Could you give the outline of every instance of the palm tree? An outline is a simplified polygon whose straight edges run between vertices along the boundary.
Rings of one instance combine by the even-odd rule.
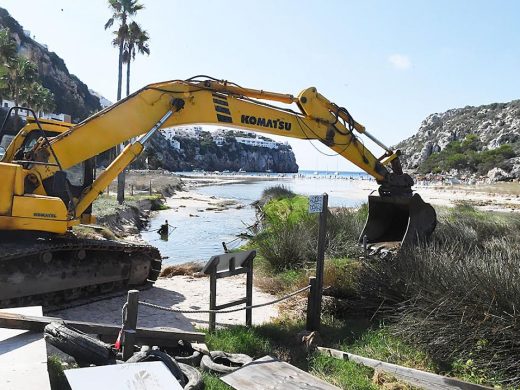
[[[6,72],[1,78],[5,86],[5,90],[14,101],[16,107],[23,102],[23,91],[36,81],[38,75],[36,66],[28,60],[22,57],[18,57],[10,63],[6,65]],[[18,109],[15,109],[15,118],[16,128],[18,125]]]
[[[140,10],[145,7],[137,1],[139,0],[108,0],[109,6],[113,13],[111,17],[105,24],[105,30],[112,27],[115,21],[119,21],[119,26],[116,32],[118,48],[119,49],[118,66],[118,79],[117,100],[121,100],[122,84],[122,79],[123,57],[124,48],[129,32],[128,21],[129,17],[133,16]],[[123,172],[118,177],[117,201],[121,204],[124,202],[124,195],[125,177]],[[119,153],[120,147],[115,147],[115,153]]]
[[[144,8],[143,4],[139,4],[138,0],[108,0],[109,6],[113,13],[112,15],[105,24],[105,30],[112,27],[115,22],[119,21],[119,26],[116,32],[119,51],[118,64],[118,79],[117,100],[121,100],[122,84],[122,79],[123,57],[124,48],[129,32],[128,19],[136,14],[140,10]]]
[[[138,23],[134,21],[129,24],[128,32],[127,41],[126,40],[123,56],[123,62],[127,64],[126,87],[126,96],[130,95],[130,77],[131,61],[135,60],[135,54],[143,54],[150,55],[150,50],[148,42],[149,40],[149,36],[146,30],[142,30]]]
[[[53,110],[55,106],[54,101],[54,96],[50,90],[44,87],[38,82],[33,82],[32,84],[27,86],[22,90],[21,97],[21,103],[33,109],[36,114],[39,118],[42,112],[49,112]]]

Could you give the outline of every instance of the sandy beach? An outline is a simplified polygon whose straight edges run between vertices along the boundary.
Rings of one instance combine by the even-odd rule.
[[[170,278],[159,278],[153,288],[141,292],[139,298],[141,300],[163,306],[186,310],[207,310],[209,306],[209,277],[175,276]],[[126,295],[71,308],[52,312],[51,315],[68,319],[121,325],[121,309],[126,300]],[[162,311],[152,308],[139,306],[138,326],[145,327],[172,327],[187,331],[192,331],[196,328],[207,328],[209,314],[185,314]],[[245,276],[241,275],[234,277],[220,279],[217,284],[218,299],[217,304],[239,299],[245,296]],[[268,322],[278,316],[278,305],[272,305],[252,310],[253,323],[257,325]],[[217,325],[245,324],[245,311],[218,315],[216,316]],[[276,299],[276,297],[253,288],[253,304],[260,304]]]
[[[461,184],[451,185],[419,182],[413,188],[425,201],[437,206],[452,207],[461,202],[466,202],[481,210],[508,212],[512,211],[520,212],[520,183],[508,182],[473,184]],[[292,174],[273,176],[231,175],[219,175],[209,174],[204,176],[196,175],[182,178],[187,185],[188,193],[184,193],[183,197],[196,199],[201,197],[195,190],[199,187],[210,185],[223,185],[250,182],[264,180],[276,180],[282,185],[296,176]],[[368,180],[340,178],[335,178],[331,176],[318,179],[329,179],[343,181],[347,180],[351,185],[348,191],[331,188],[329,193],[354,199],[364,202],[370,194],[377,190],[378,184],[373,180]],[[295,179],[302,181],[316,179],[315,177],[302,177]]]

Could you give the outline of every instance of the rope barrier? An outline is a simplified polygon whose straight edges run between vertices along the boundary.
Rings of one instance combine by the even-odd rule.
[[[308,285],[300,289],[275,300],[268,302],[260,304],[242,307],[237,309],[223,310],[189,310],[177,309],[169,307],[166,307],[147,302],[141,301],[137,302],[141,305],[148,307],[170,312],[188,314],[211,314],[209,313],[223,314],[237,312],[242,310],[258,308],[275,304],[288,299],[307,290],[312,286]]]

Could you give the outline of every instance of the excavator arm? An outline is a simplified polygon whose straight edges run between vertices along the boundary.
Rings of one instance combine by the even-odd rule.
[[[53,164],[58,163],[66,169],[130,139],[141,135],[151,128],[169,111],[172,115],[160,126],[164,128],[181,125],[198,124],[213,124],[302,139],[320,141],[371,175],[382,185],[393,181],[387,167],[398,161],[398,153],[391,150],[366,131],[364,127],[353,119],[346,109],[337,106],[318,93],[315,88],[308,88],[296,96],[244,88],[229,83],[210,80],[198,81],[174,81],[149,85],[79,124],[52,140],[49,145],[43,144],[35,152],[35,161],[49,164],[36,166],[33,170],[42,180],[53,175],[57,169]],[[377,159],[354,133],[365,134],[384,149],[384,155]],[[297,105],[298,111],[268,105],[266,101]],[[409,181],[401,185],[403,191],[409,192],[413,182]],[[396,176],[407,176],[398,171]]]
[[[142,151],[144,143],[159,129],[182,125],[199,124],[217,125],[301,139],[318,140],[375,178],[380,185],[379,192],[380,198],[387,198],[384,204],[392,204],[392,199],[411,199],[413,180],[401,170],[397,153],[391,150],[366,131],[365,127],[354,120],[347,110],[334,104],[317,92],[316,88],[307,88],[297,96],[245,88],[229,82],[207,79],[192,78],[188,80],[176,80],[149,85],[50,140],[40,140],[31,153],[31,161],[23,162],[25,182],[31,182],[32,193],[47,180],[56,176],[58,172],[68,169],[130,139],[141,137],[127,146],[101,176],[68,206],[68,226],[77,223],[79,217],[104,188]],[[384,149],[384,154],[377,159],[365,146],[357,134],[364,134]],[[370,233],[369,242],[380,241],[381,234],[368,232],[367,227],[373,223],[368,223],[364,233]],[[372,214],[384,214],[388,206],[379,207]],[[275,106],[273,103],[283,103],[287,107]],[[378,216],[379,223],[386,223]],[[430,225],[428,235],[434,229]]]

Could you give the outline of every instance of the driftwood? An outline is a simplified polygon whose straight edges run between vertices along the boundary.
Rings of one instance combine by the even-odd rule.
[[[448,377],[397,365],[368,358],[342,351],[330,348],[318,347],[317,349],[321,354],[343,360],[349,360],[390,374],[394,376],[398,379],[407,382],[412,385],[420,388],[424,388],[436,390],[451,390],[455,389],[468,390],[488,390],[491,388],[462,381],[455,378]]]
[[[99,335],[104,340],[115,341],[121,329],[117,326],[108,324],[66,320],[57,317],[33,316],[28,316],[19,314],[0,312],[0,328],[27,330],[38,332],[43,332],[45,326],[53,322],[59,322],[85,333]],[[154,345],[168,347],[173,347],[177,345],[179,340],[199,342],[204,342],[205,338],[204,333],[183,331],[175,328],[164,328],[160,329],[142,328],[136,328],[136,345]]]

